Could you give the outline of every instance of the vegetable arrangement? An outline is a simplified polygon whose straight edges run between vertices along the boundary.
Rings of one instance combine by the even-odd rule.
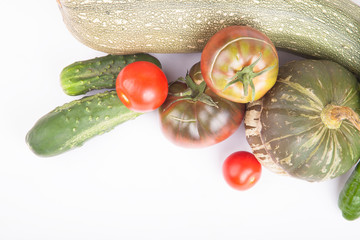
[[[46,157],[60,154],[79,146],[80,146],[86,141],[95,136],[111,130],[116,126],[128,120],[133,119],[143,113],[133,111],[126,107],[119,99],[115,90],[99,93],[76,100],[58,107],[38,120],[30,131],[26,134],[26,141],[32,151],[37,155]],[[115,88],[115,82],[117,77],[122,69],[132,63],[139,61],[146,61],[161,67],[160,61],[152,56],[147,54],[134,54],[136,55],[116,56],[111,55],[74,63],[64,68],[60,75],[60,79],[61,85],[65,93],[69,95],[77,95],[88,92],[95,89],[104,89]]]
[[[238,151],[228,156],[223,163],[223,175],[226,182],[236,190],[248,190],[260,179],[262,165],[275,172],[312,182],[335,178],[347,172],[356,165],[360,156],[360,93],[357,78],[360,74],[360,7],[347,0],[264,1],[237,0],[227,1],[167,1],[167,5],[160,1],[110,1],[58,0],[59,6],[68,29],[83,43],[100,51],[116,54],[74,63],[64,68],[60,75],[61,86],[67,95],[79,95],[95,90],[105,91],[70,102],[57,108],[42,117],[27,134],[26,141],[35,154],[42,156],[54,156],[81,145],[86,141],[148,111],[158,110],[164,135],[172,142],[183,147],[207,147],[220,142],[232,135],[244,120],[247,140],[253,152]],[[200,62],[194,65],[184,77],[170,83],[161,69],[161,64],[155,57],[141,52],[186,52],[202,51]],[[339,206],[345,219],[354,220],[360,216],[360,172],[358,164],[339,197]],[[302,54],[308,59],[290,62],[280,67],[276,48],[286,48]]]

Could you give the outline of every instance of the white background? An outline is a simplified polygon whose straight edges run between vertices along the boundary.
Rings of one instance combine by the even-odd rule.
[[[40,117],[60,105],[78,98],[64,95],[59,83],[59,74],[63,67],[77,61],[105,55],[80,44],[66,29],[55,0],[41,0],[31,1],[0,1],[1,42],[0,115],[0,240],[43,240],[74,239],[79,240],[150,239],[335,239],[358,238],[360,220],[351,222],[344,220],[337,206],[338,195],[348,175],[323,183],[310,183],[291,178],[275,175],[264,168],[260,182],[249,191],[241,192],[233,190],[224,182],[221,171],[222,162],[231,153],[240,150],[251,151],[245,139],[243,126],[231,137],[218,145],[203,149],[186,149],[175,146],[164,138],[160,130],[157,112],[152,112],[117,127],[113,131],[91,139],[82,147],[52,158],[39,158],[30,151],[25,142],[26,133]],[[155,54],[163,64],[163,68],[170,82],[183,75],[200,58],[200,53],[192,54]],[[280,52],[281,64],[298,57]]]

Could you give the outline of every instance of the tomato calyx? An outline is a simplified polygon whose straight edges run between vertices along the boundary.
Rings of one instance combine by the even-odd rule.
[[[188,73],[187,73],[185,78],[181,77],[176,81],[181,82],[185,82],[188,88],[181,92],[175,93],[170,93],[168,94],[174,96],[179,97],[168,105],[170,106],[174,103],[180,101],[186,100],[191,102],[195,102],[199,101],[208,105],[211,106],[218,108],[218,106],[216,102],[208,95],[205,92],[207,86],[205,81],[203,81],[198,84],[195,83]]]
[[[243,67],[241,70],[237,71],[232,79],[229,83],[227,83],[223,90],[224,91],[229,87],[234,84],[238,82],[242,82],[243,86],[244,94],[246,96],[248,96],[248,88],[250,84],[250,86],[252,90],[252,101],[254,101],[255,97],[255,91],[256,93],[255,86],[253,80],[256,77],[268,71],[269,71],[275,67],[275,65],[269,67],[263,70],[258,72],[254,72],[254,68],[259,61],[260,61],[262,57],[262,53],[260,53],[258,58],[251,64],[248,66]]]

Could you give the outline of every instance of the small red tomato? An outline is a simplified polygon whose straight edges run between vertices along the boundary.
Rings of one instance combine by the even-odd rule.
[[[260,179],[261,173],[262,168],[260,163],[252,153],[244,151],[239,151],[233,153],[227,157],[223,164],[223,174],[226,181],[230,186],[238,190],[246,190],[250,188],[255,185],[255,183]]]
[[[146,112],[154,110],[161,106],[167,97],[168,91],[168,84],[166,76],[160,68],[151,62],[143,61],[137,61],[139,62],[134,62],[124,67],[120,72],[116,80],[116,90],[118,96],[125,106],[131,110],[139,112]]]

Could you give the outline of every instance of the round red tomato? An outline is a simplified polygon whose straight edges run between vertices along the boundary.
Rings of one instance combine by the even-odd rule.
[[[233,134],[239,127],[244,117],[245,105],[224,99],[215,94],[208,88],[202,78],[199,63],[194,65],[185,79],[185,82],[180,80],[176,81],[170,85],[168,97],[163,105],[159,109],[161,124],[164,135],[175,144],[184,147],[206,147],[221,142]]]
[[[116,80],[116,90],[118,96],[125,106],[134,111],[143,112],[151,111],[160,107],[167,97],[168,91],[168,84],[166,76],[160,68],[151,62],[143,61],[137,61],[139,62],[134,62],[124,67],[120,72]]]
[[[208,86],[218,95],[229,100],[242,103],[247,103],[258,99],[265,95],[266,92],[272,88],[277,79],[279,65],[278,64],[278,56],[277,51],[270,39],[265,35],[257,30],[246,26],[230,26],[221,30],[211,37],[205,46],[201,56],[201,71]]]
[[[227,157],[223,164],[223,174],[226,181],[230,186],[238,190],[246,190],[250,188],[255,185],[261,176],[261,172],[262,168],[260,163],[252,153],[244,151],[239,151],[234,153]]]

